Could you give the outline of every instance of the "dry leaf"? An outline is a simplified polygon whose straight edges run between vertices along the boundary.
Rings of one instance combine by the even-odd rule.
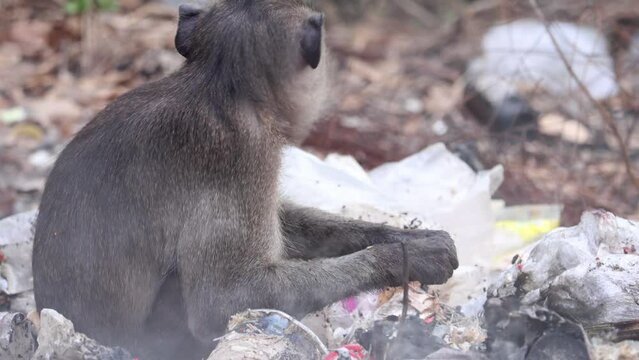
[[[544,134],[552,136],[558,136],[566,141],[578,144],[585,144],[591,141],[592,137],[590,130],[586,126],[575,120],[565,118],[558,114],[551,113],[543,116],[539,119],[539,131]]]

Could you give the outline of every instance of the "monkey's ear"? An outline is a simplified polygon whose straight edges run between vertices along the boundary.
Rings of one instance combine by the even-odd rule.
[[[203,13],[203,10],[187,4],[179,5],[179,12],[178,27],[175,39],[175,47],[180,54],[186,58],[188,58],[191,50],[191,42],[193,35],[193,31],[199,15]]]
[[[310,67],[314,69],[319,65],[321,54],[322,38],[323,14],[316,14],[309,17],[304,24],[301,43],[301,49],[303,58]]]

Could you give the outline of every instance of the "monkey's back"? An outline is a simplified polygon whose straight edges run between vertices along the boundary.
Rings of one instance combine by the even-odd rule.
[[[206,111],[193,102],[193,108],[176,106],[187,99],[185,93],[177,90],[175,79],[169,78],[137,89],[122,96],[96,116],[62,151],[47,180],[36,223],[33,256],[34,290],[38,309],[53,308],[72,320],[77,329],[107,344],[127,345],[130,340],[140,341],[146,321],[152,311],[157,293],[175,268],[177,242],[187,217],[191,216],[197,199],[192,198],[199,188],[215,187],[217,169],[202,170],[210,157],[196,152],[204,151],[223,156],[226,150],[213,138],[221,136],[222,125],[210,124],[201,114]]]
[[[277,183],[282,142],[300,140],[318,114],[325,92],[326,61],[319,61],[322,48],[322,16],[307,8],[301,0],[245,1],[216,1],[212,8],[204,12],[181,6],[176,43],[179,52],[186,57],[185,65],[175,74],[127,93],[108,106],[77,135],[59,156],[45,187],[36,226],[33,257],[34,291],[38,308],[54,308],[73,321],[78,330],[108,345],[122,345],[131,350],[165,345],[161,343],[182,337],[186,343],[195,336],[207,345],[224,330],[228,317],[249,305],[272,304],[275,296],[254,296],[268,285],[263,278],[276,278],[275,266],[285,253],[280,219]],[[181,335],[147,331],[154,327],[183,331]]]

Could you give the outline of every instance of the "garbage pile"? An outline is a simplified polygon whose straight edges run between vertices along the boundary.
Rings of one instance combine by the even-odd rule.
[[[33,312],[26,316],[22,313],[8,312],[0,312],[0,359],[63,360],[87,360],[91,359],[110,360],[133,360],[132,356],[125,350],[119,347],[111,348],[103,346],[83,334],[75,332],[72,322],[52,309],[43,309],[39,315]]]
[[[639,319],[639,257],[636,252],[639,247],[639,224],[615,216],[605,211],[591,211],[583,214],[581,222],[577,226],[566,229],[558,229],[548,234],[536,244],[529,253],[517,258],[512,266],[501,274],[494,286],[489,290],[490,296],[501,297],[513,295],[520,296],[524,304],[543,304],[552,309],[585,325],[620,322],[631,319]]]
[[[329,352],[326,347],[315,334],[304,325],[287,314],[276,310],[261,310],[250,310],[233,316],[229,322],[227,334],[220,338],[217,346],[210,355],[208,359],[213,360],[217,359],[240,360],[248,358],[253,359],[318,359]]]
[[[250,309],[231,318],[227,334],[216,340],[218,345],[207,359],[307,359],[330,360],[365,359],[385,360],[404,359],[639,359],[639,224],[603,211],[585,212],[578,226],[551,230],[559,224],[557,206],[505,208],[500,201],[490,199],[502,180],[502,167],[477,173],[441,144],[436,144],[406,159],[366,172],[350,157],[331,155],[322,160],[297,148],[286,149],[281,180],[281,194],[293,201],[346,216],[407,228],[433,228],[448,230],[457,241],[461,266],[446,285],[425,287],[418,283],[349,297],[298,320],[273,309]],[[73,324],[52,309],[45,309],[38,315],[34,310],[30,264],[32,227],[35,213],[24,213],[0,221],[0,286],[4,301],[0,321],[0,358],[51,359],[131,359],[125,349],[103,347],[73,329]]]

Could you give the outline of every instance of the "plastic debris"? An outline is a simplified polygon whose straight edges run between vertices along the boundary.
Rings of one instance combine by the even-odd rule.
[[[290,322],[288,318],[284,317],[279,314],[271,314],[260,319],[257,324],[258,328],[262,329],[265,334],[271,335],[275,335],[282,336],[287,328]]]
[[[374,319],[374,314],[378,306],[379,293],[374,292],[370,293],[365,293],[352,297],[343,300],[328,306],[322,310],[308,315],[301,320],[307,326],[330,348],[337,348],[347,344],[354,339],[355,330],[358,328],[368,328],[372,326]]]
[[[423,104],[421,100],[413,97],[410,97],[405,100],[404,104],[404,108],[407,112],[415,114],[419,114],[419,113],[423,112],[424,108]]]
[[[392,317],[382,320],[376,321],[372,329],[363,333],[359,334],[359,342],[366,348],[370,349],[371,356],[375,359],[385,359],[392,360],[409,359],[413,358],[418,359],[423,358],[432,353],[447,346],[441,339],[431,334],[433,325],[425,323],[423,320],[416,316],[409,316],[402,324],[397,317]]]
[[[31,359],[37,346],[35,330],[34,325],[21,313],[0,312],[0,359]]]
[[[333,350],[325,356],[323,360],[362,360],[366,359],[366,354],[362,346],[358,344],[347,344],[337,349]]]
[[[48,309],[42,309],[40,316],[40,328],[37,339],[38,343],[38,347],[33,357],[34,360],[86,360],[90,359],[101,360],[132,360],[131,355],[123,349],[118,347],[112,348],[100,345],[96,341],[89,338],[83,334],[75,332],[72,322],[54,310]]]
[[[297,359],[320,360],[329,352],[317,336],[304,325],[288,315],[280,311],[267,309],[260,309],[256,310],[250,310],[234,315],[229,321],[227,333],[216,340],[220,341],[217,346],[209,356],[207,360],[229,360],[252,359],[256,360],[283,359]]]
[[[34,294],[33,290],[29,290],[20,293],[16,295],[10,297],[10,311],[16,312],[20,312],[24,314],[28,314],[31,312],[36,310],[36,306],[35,301]]]
[[[45,150],[37,150],[31,154],[28,158],[28,162],[35,167],[39,169],[47,169],[51,168],[55,161],[56,157],[51,151]]]
[[[433,123],[433,124],[431,128],[434,133],[439,136],[443,136],[444,135],[448,132],[449,128],[447,124],[442,120],[438,120]]]
[[[468,265],[482,262],[490,258],[492,237],[494,228],[494,216],[491,205],[491,196],[503,180],[503,170],[501,166],[477,173],[459,158],[447,150],[443,144],[435,144],[399,162],[385,164],[367,173],[351,156],[329,155],[324,161],[297,148],[289,147],[284,151],[283,166],[280,182],[283,196],[303,205],[319,208],[333,213],[386,223],[396,226],[407,226],[426,227],[445,230],[451,233],[456,241],[460,263]]]
[[[542,303],[561,314],[585,324],[594,324],[639,319],[639,307],[636,302],[639,297],[639,256],[635,253],[639,245],[639,224],[615,216],[605,211],[591,211],[583,214],[579,225],[571,228],[556,229],[545,236],[526,254],[520,255],[511,267],[500,275],[489,291],[490,295],[496,297],[503,297],[517,294],[522,296],[522,301],[527,304]]]
[[[287,148],[281,182],[281,192],[296,202],[346,216],[407,228],[442,228],[452,231],[465,262],[446,285],[423,288],[415,282],[408,285],[407,319],[401,321],[404,303],[402,288],[361,294],[342,300],[306,317],[302,323],[277,310],[249,310],[233,317],[226,333],[208,359],[260,359],[283,358],[319,360],[352,360],[368,356],[375,359],[485,359],[483,353],[488,345],[490,358],[501,359],[541,359],[566,352],[581,355],[586,351],[611,346],[617,354],[632,354],[636,332],[634,321],[639,318],[638,297],[639,249],[639,225],[603,211],[585,212],[580,224],[572,228],[555,229],[533,244],[537,237],[558,225],[559,205],[504,208],[489,198],[501,181],[501,168],[477,173],[440,143],[406,159],[366,173],[353,158],[333,155],[321,160],[299,149]],[[34,308],[30,268],[30,249],[15,253],[11,246],[30,246],[35,211],[0,220],[0,248],[2,255],[0,290],[10,294],[10,309],[27,313]],[[71,323],[55,311],[44,310],[34,359],[130,359],[127,352],[102,346],[74,331]],[[492,267],[501,266],[501,258],[520,246],[528,246],[507,260],[511,262],[505,271],[495,273]],[[580,323],[585,325],[587,334],[601,340],[590,349]],[[626,342],[613,346],[611,340]]]
[[[32,242],[32,226],[36,212],[32,211],[15,215],[7,218],[0,221],[0,254],[2,254],[0,264],[0,291],[9,295],[13,295],[33,289],[31,266]]]
[[[22,122],[17,124],[12,127],[9,133],[9,138],[12,142],[22,138],[27,139],[34,141],[41,141],[44,136],[44,131],[42,127],[36,124],[28,122]]]
[[[353,341],[357,330],[372,328],[375,321],[383,320],[389,317],[399,317],[402,312],[402,290],[398,288],[392,288],[381,292],[371,292],[348,298],[327,307],[321,311],[307,315],[302,321],[312,330],[318,334],[326,334],[321,338],[332,348],[338,347]],[[435,297],[422,290],[417,283],[411,283],[409,287],[409,298],[408,315],[418,316],[424,320],[433,316],[439,305]]]
[[[483,55],[472,62],[468,70],[471,81],[480,92],[487,96],[491,103],[498,104],[510,96],[517,94],[520,88],[543,88],[554,96],[575,95],[576,84],[560,58],[544,26],[539,20],[523,19],[494,27],[487,32],[482,42]],[[558,42],[561,50],[569,61],[573,70],[595,99],[604,99],[616,94],[619,88],[615,80],[613,62],[608,50],[606,37],[595,28],[564,22],[555,22],[550,25],[550,30]]]
[[[408,284],[408,297],[407,314],[416,316],[424,320],[426,320],[434,316],[439,309],[439,302],[437,298],[420,287],[419,283],[414,282]],[[386,290],[380,294],[378,301],[378,306],[373,315],[373,319],[378,320],[385,319],[389,317],[398,317],[402,314],[403,300],[403,288],[393,288]]]
[[[403,307],[403,290],[399,288],[391,288],[380,292],[362,294],[331,305],[319,312],[307,315],[302,321],[322,339],[331,349],[357,341],[361,334],[369,331],[380,324],[390,321],[389,325],[401,318]],[[466,316],[447,306],[442,305],[436,296],[420,288],[419,283],[409,283],[408,294],[407,315],[420,320],[431,327],[432,335],[438,338],[441,344],[458,349],[467,350],[482,343],[485,338],[485,331],[481,328],[479,319],[476,315]],[[482,301],[478,306],[484,306]]]
[[[607,38],[596,28],[565,22],[551,22],[548,29],[541,21],[530,19],[521,19],[492,27],[484,36],[482,43],[482,55],[471,62],[466,73],[465,108],[481,123],[490,127],[491,131],[499,132],[510,131],[526,137],[536,135],[540,129],[542,133],[553,133],[567,141],[582,143],[592,139],[589,132],[578,121],[570,120],[557,124],[552,122],[561,119],[557,117],[544,117],[538,122],[539,115],[546,107],[538,101],[546,96],[551,101],[562,99],[560,106],[565,113],[576,119],[583,118],[588,109],[584,110],[583,100],[587,97],[579,91],[575,77],[583,84],[594,99],[602,100],[615,96],[619,90],[613,60],[609,52]],[[567,61],[572,72],[567,69],[557,47]],[[556,47],[552,38],[558,43]]]
[[[595,337],[592,342],[593,351],[593,358],[597,360],[626,360],[639,359],[639,341],[625,341],[614,344]]]
[[[0,110],[0,122],[7,124],[11,124],[20,122],[24,121],[27,117],[27,112],[25,108],[21,107],[14,107],[12,108]]]
[[[500,360],[548,360],[552,359],[573,360],[580,360],[589,359],[590,355],[587,341],[584,331],[579,325],[562,317],[556,313],[542,307],[534,306],[522,306],[516,296],[500,299],[494,298],[487,301],[485,308],[485,316],[488,335],[487,343],[489,358]]]
[[[592,337],[601,337],[614,342],[618,342],[626,340],[639,340],[639,318],[634,320],[612,323],[599,324],[586,327],[587,333]]]
[[[545,204],[523,205],[504,207],[496,202],[495,207],[496,218],[495,229],[493,244],[492,264],[502,268],[510,262],[514,255],[541,238],[542,236],[559,227],[562,206],[555,204]]]
[[[471,348],[480,349],[485,338],[484,332],[479,326],[479,321],[471,324],[467,318],[458,315],[451,309],[441,309],[438,314],[425,318],[415,315],[408,315],[405,320],[398,316],[392,315],[380,320],[375,321],[371,329],[357,329],[355,340],[367,349],[373,359],[423,359],[444,349],[448,349],[452,351],[439,353],[441,359],[447,358],[454,359],[463,354],[462,359],[473,358]]]
[[[458,350],[447,348],[443,348],[427,356],[424,360],[487,360],[488,358],[479,352],[475,351],[462,352]]]
[[[465,88],[465,97],[468,99],[464,103],[465,108],[473,115],[475,119],[483,125],[488,127],[492,132],[499,133],[509,131],[518,133],[524,137],[528,136],[531,130],[535,129],[536,120],[538,119],[539,113],[533,109],[527,100],[522,96],[513,94],[509,95],[502,99],[490,101],[482,91],[482,84],[476,85],[472,83],[473,79],[468,79],[472,82]]]
[[[542,205],[523,205],[506,207],[497,212],[496,227],[514,234],[521,238],[523,244],[532,242],[559,226],[562,206],[554,204]]]

